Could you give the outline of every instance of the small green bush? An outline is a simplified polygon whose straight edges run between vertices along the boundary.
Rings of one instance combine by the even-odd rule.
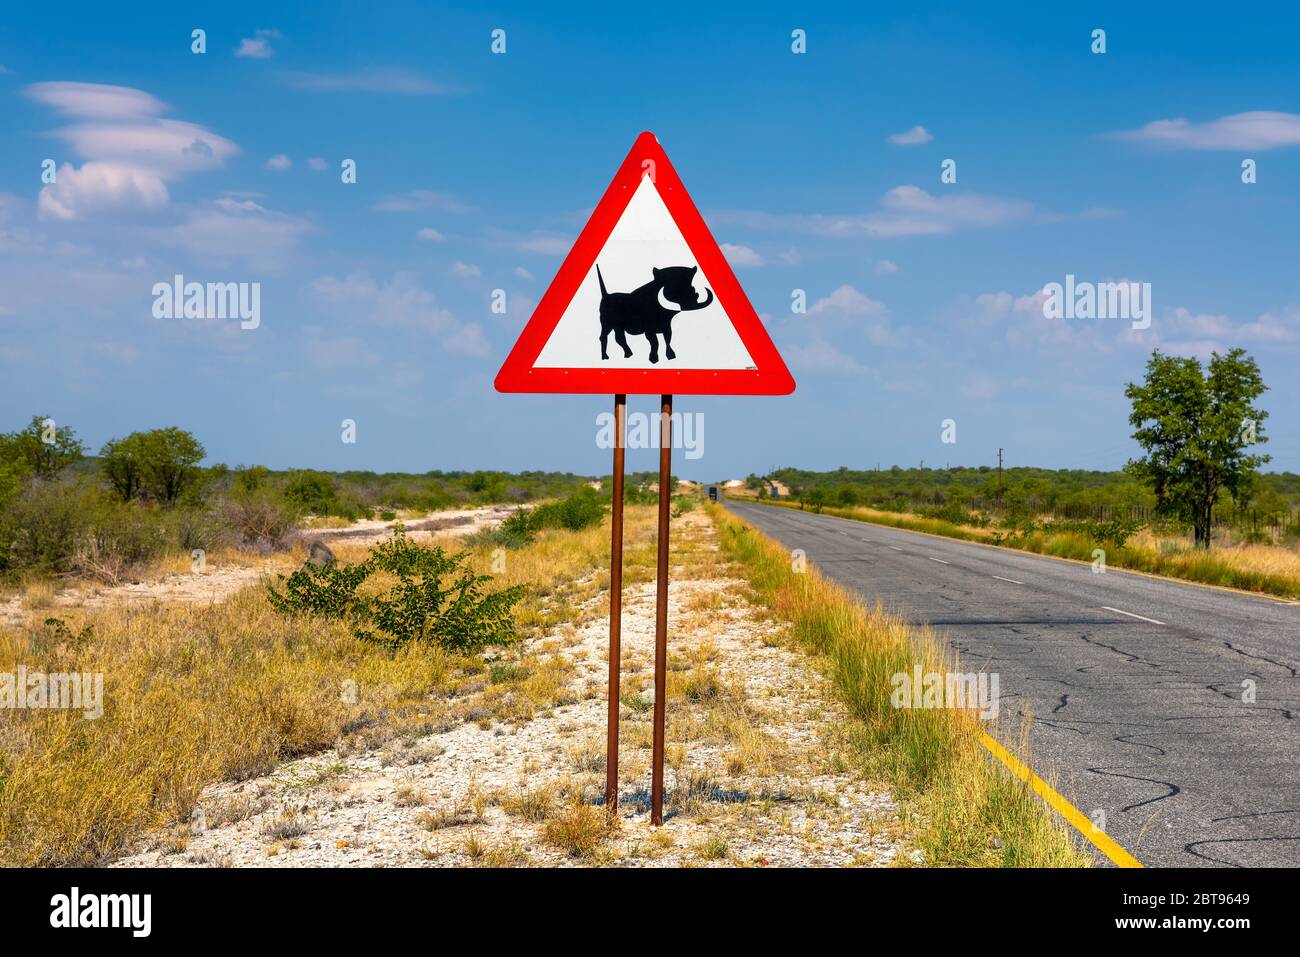
[[[577,491],[562,500],[538,506],[529,513],[532,529],[551,528],[560,528],[572,531],[579,531],[599,524],[603,517],[605,506],[593,489],[585,488]]]
[[[484,586],[492,577],[475,574],[464,565],[464,556],[447,554],[439,547],[424,546],[410,540],[399,525],[393,538],[374,547],[365,561],[351,565],[335,564],[320,568],[308,563],[288,577],[278,576],[284,591],[268,586],[270,604],[283,614],[307,613],[349,622],[356,637],[396,648],[410,641],[429,642],[453,651],[472,652],[493,645],[507,645],[516,639],[511,609],[523,596],[521,585],[489,593]],[[360,587],[378,571],[394,575],[399,580],[388,591],[377,595],[358,594]]]
[[[527,546],[535,540],[535,532],[532,518],[526,509],[520,508],[494,527],[485,527],[463,539],[464,544],[469,548],[486,547],[504,547],[512,550]]]
[[[674,519],[684,514],[693,510],[697,503],[696,497],[683,495],[672,496],[671,503],[671,514]]]

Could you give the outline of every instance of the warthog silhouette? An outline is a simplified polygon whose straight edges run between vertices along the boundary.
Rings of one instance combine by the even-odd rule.
[[[612,330],[618,345],[623,348],[625,359],[634,355],[626,340],[627,335],[645,335],[650,345],[649,359],[653,364],[659,361],[658,336],[663,335],[666,359],[671,360],[677,356],[671,346],[672,319],[679,312],[697,311],[710,305],[715,298],[710,289],[702,298],[692,285],[699,266],[671,266],[651,269],[654,280],[629,292],[607,292],[598,263],[597,272],[601,295],[599,311],[601,326],[600,340],[602,360],[608,360],[607,341]]]

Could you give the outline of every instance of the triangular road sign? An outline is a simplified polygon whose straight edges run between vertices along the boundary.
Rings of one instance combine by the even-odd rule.
[[[641,133],[521,334],[494,381],[497,391],[628,394],[789,394],[796,385],[759,318],[653,133]]]

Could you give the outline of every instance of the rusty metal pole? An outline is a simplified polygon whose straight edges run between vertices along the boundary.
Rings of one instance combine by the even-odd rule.
[[[607,775],[605,797],[607,812],[614,815],[618,802],[618,762],[621,652],[621,625],[623,546],[625,435],[626,433],[626,394],[615,394],[615,434],[612,471],[611,548],[609,648],[609,675],[607,729]]]
[[[672,395],[661,395],[659,504],[658,515],[655,651],[652,774],[652,799],[651,824],[657,826],[662,825],[663,815],[664,764],[666,711],[666,674],[670,507],[671,495],[670,483],[672,434]]]

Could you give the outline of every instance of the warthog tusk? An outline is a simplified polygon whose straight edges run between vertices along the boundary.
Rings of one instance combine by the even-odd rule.
[[[660,306],[670,311],[675,312],[682,311],[684,307],[666,298],[662,285],[657,292],[657,298]]]

